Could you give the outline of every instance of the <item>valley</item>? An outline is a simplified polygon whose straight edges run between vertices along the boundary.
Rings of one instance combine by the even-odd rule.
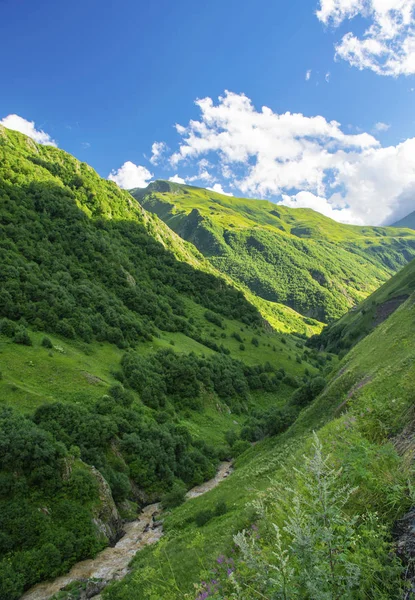
[[[405,228],[344,226],[308,209],[291,209],[265,201],[235,198],[200,188],[160,180],[130,193],[99,177],[91,167],[55,147],[39,145],[25,135],[0,127],[0,600],[80,600],[89,584],[105,600],[266,598],[401,598],[408,584],[403,576],[409,556],[401,562],[393,551],[393,526],[413,507],[413,444],[405,433],[412,428],[415,352],[415,232]]]

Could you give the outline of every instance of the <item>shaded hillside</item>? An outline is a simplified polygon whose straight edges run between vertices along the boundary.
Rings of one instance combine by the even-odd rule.
[[[309,209],[292,209],[269,202],[224,196],[208,190],[156,180],[145,189],[132,190],[132,194],[146,209],[155,213],[183,238],[193,243],[216,268],[247,287],[260,298],[285,305],[304,315],[328,323],[344,314],[349,308],[366,297],[415,256],[415,235],[407,230],[395,230],[385,227],[359,227],[340,224]]]
[[[392,227],[405,228],[415,229],[415,211],[398,221],[393,224]]]
[[[415,290],[415,261],[412,261],[389,280],[368,298],[346,314],[340,320],[324,329],[321,334],[311,339],[309,344],[316,347],[321,346],[327,350],[333,352],[345,351],[354,345],[390,316],[400,305],[404,303]]]

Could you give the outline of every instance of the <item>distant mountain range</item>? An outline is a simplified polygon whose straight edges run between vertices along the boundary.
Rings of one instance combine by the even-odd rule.
[[[415,211],[414,211],[408,215],[400,220],[396,222],[391,226],[395,227],[403,227],[413,229],[415,229]]]

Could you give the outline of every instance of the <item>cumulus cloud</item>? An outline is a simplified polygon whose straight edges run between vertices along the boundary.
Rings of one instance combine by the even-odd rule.
[[[325,75],[325,79],[326,83],[329,83],[330,81],[331,73],[329,72],[328,71]]]
[[[186,127],[179,124],[176,128],[181,137],[179,146],[169,159],[173,166],[184,163],[190,166],[208,158],[211,165],[215,164],[216,171],[231,187],[251,196],[282,197],[283,203],[292,206],[310,207],[340,221],[359,224],[379,224],[393,221],[396,215],[410,207],[412,191],[415,184],[415,138],[407,140],[398,145],[382,148],[378,140],[369,133],[345,133],[337,121],[328,121],[322,116],[311,117],[290,113],[278,114],[266,107],[257,110],[245,95],[226,92],[215,104],[210,97],[195,101],[201,112],[199,120],[191,120]]]
[[[233,194],[228,192],[225,192],[223,189],[222,185],[218,183],[216,183],[212,186],[214,187],[207,187],[207,189],[223,195],[229,196],[233,196]]]
[[[305,76],[305,80],[308,81],[310,80],[312,72],[311,68],[310,70],[307,70]]]
[[[316,14],[318,18],[323,24],[337,27],[345,21],[359,16],[369,21],[368,26],[360,36],[350,31],[344,35],[340,42],[336,46],[336,57],[347,61],[351,65],[361,69],[369,69],[380,75],[391,76],[408,75],[415,74],[415,0],[320,0],[320,7]]]
[[[186,184],[186,181],[177,174],[169,178],[169,181],[180,184]]]
[[[114,181],[119,187],[124,189],[141,188],[146,187],[154,175],[145,167],[140,165],[135,165],[132,161],[127,161],[117,170],[112,170],[107,179]]]
[[[153,165],[157,165],[160,161],[164,154],[168,149],[167,145],[163,142],[154,142],[152,145],[152,154],[150,160],[150,161]]]
[[[335,220],[352,224],[362,224],[358,216],[354,215],[352,210],[349,208],[345,208],[340,205],[331,204],[326,198],[314,195],[312,192],[302,191],[293,195],[283,195],[280,203],[291,208],[306,208],[311,209]]]
[[[34,121],[29,121],[16,114],[10,114],[1,120],[0,124],[9,129],[18,131],[30,137],[38,143],[45,145],[57,146],[57,143],[52,139],[50,135],[41,130],[36,129]]]

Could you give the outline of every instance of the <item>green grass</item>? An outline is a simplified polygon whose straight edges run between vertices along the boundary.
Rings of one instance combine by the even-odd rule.
[[[34,346],[17,345],[4,336],[0,336],[0,350],[2,377],[0,384],[1,403],[16,407],[25,412],[33,412],[35,408],[44,403],[54,401],[91,403],[97,400],[115,380],[111,373],[119,368],[121,351],[111,344],[96,343],[89,345],[78,346],[54,335],[48,335],[55,347],[52,351],[40,345],[45,334],[36,332],[29,332]]]
[[[389,280],[354,310],[350,311],[334,324],[325,329],[316,342],[319,346],[323,345],[330,351],[336,351],[347,349],[364,337],[385,319],[415,291],[415,261],[412,261]]]

